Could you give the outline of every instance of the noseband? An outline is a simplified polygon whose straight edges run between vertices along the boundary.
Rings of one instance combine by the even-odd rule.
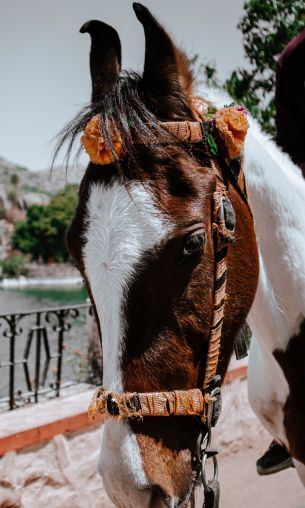
[[[226,297],[227,259],[229,244],[234,243],[235,215],[228,194],[228,182],[231,181],[249,208],[242,165],[240,159],[246,131],[244,113],[241,109],[229,107],[222,109],[217,121],[217,114],[200,122],[162,122],[161,126],[178,142],[196,144],[203,143],[211,155],[211,167],[216,177],[216,184],[212,204],[212,234],[214,245],[214,280],[213,307],[204,380],[202,388],[144,393],[131,392],[123,393],[106,391],[102,388],[97,388],[89,408],[89,416],[94,420],[99,413],[111,418],[122,419],[152,417],[195,416],[200,418],[201,426],[198,456],[194,458],[196,464],[193,488],[200,475],[204,486],[207,507],[218,507],[219,489],[217,474],[216,451],[210,450],[210,440],[211,428],[216,425],[221,409],[220,378],[217,374],[219,358]],[[98,132],[95,117],[88,123],[95,121],[94,125],[87,125],[82,141],[93,162],[102,164],[112,158]],[[205,482],[204,463],[209,456],[214,458],[214,480]],[[235,120],[230,123],[230,115],[227,110],[234,110]],[[119,140],[116,135],[115,143],[118,156],[120,153]],[[142,143],[137,139],[135,143]]]

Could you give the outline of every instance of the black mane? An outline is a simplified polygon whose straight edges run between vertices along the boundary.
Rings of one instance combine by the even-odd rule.
[[[103,92],[103,98],[101,101],[86,105],[71,121],[67,123],[58,135],[53,158],[52,167],[64,145],[67,145],[64,161],[66,168],[68,167],[73,147],[78,138],[91,118],[99,113],[101,117],[101,132],[109,149],[116,160],[116,164],[120,164],[114,150],[111,133],[109,126],[110,120],[114,123],[122,140],[124,152],[128,153],[128,159],[135,161],[135,150],[133,141],[135,137],[145,140],[145,146],[149,148],[153,148],[155,154],[157,152],[161,153],[165,151],[165,141],[172,140],[172,136],[165,132],[160,124],[160,120],[145,104],[144,99],[144,95],[141,89],[142,76],[134,72],[124,72],[119,78],[114,88],[110,91]],[[83,145],[81,144],[76,153],[75,159],[77,159],[83,150]]]

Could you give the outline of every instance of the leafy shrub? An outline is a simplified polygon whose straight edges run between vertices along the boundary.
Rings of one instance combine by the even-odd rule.
[[[11,175],[11,184],[15,186],[17,186],[20,180],[19,176],[15,173]]]
[[[17,202],[17,193],[15,189],[12,189],[8,191],[7,196],[8,199],[14,206]]]
[[[235,101],[243,103],[249,111],[258,121],[264,130],[271,135],[275,135],[275,111],[274,94],[275,90],[277,58],[291,39],[305,28],[305,5],[304,0],[245,0],[244,5],[244,15],[237,26],[242,32],[245,55],[248,61],[246,68],[238,68],[232,72],[230,77],[223,83],[219,80],[214,64],[203,65],[203,71],[206,82],[211,86],[222,86]]]
[[[2,261],[0,263],[1,276],[4,277],[11,277],[16,278],[21,276],[22,275],[26,275],[27,271],[27,270],[24,257],[21,255],[14,255],[10,257],[9,257]]]
[[[69,185],[52,198],[48,206],[36,205],[31,206],[27,211],[27,216],[25,221],[17,225],[12,236],[12,242],[14,247],[22,252],[31,254],[34,259],[42,258],[46,262],[49,258],[53,258],[57,261],[64,261],[68,259],[68,254],[65,248],[65,232],[73,216],[77,202],[77,185]]]
[[[0,220],[5,219],[6,217],[6,213],[4,205],[2,201],[0,199]]]

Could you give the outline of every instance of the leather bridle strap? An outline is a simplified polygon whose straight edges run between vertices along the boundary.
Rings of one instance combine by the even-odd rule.
[[[203,394],[202,389],[176,390],[165,392],[124,393],[108,392],[100,388],[96,392],[89,408],[89,415],[94,418],[96,413],[106,414],[113,417],[124,418],[134,418],[152,416],[167,416],[204,415],[209,401],[209,396]]]
[[[161,126],[168,132],[173,135],[175,139],[181,142],[196,143],[202,142],[205,136],[203,127],[207,122],[176,121],[178,122],[161,122]]]
[[[216,185],[216,189],[213,195],[213,227],[215,268],[214,283],[214,295],[212,321],[211,325],[203,389],[205,392],[216,375],[219,358],[224,314],[226,290],[227,272],[227,265],[228,243],[234,242],[234,232],[228,229],[225,222],[224,209],[224,200],[228,199],[227,193],[227,189],[218,166],[212,160],[212,166],[217,178]]]

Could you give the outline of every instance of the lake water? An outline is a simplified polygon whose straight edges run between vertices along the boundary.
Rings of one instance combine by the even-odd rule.
[[[33,287],[18,289],[0,289],[0,314],[12,313],[33,310],[42,308],[55,307],[66,305],[85,303],[87,296],[86,288],[82,286],[50,287],[42,286],[40,287]]]

